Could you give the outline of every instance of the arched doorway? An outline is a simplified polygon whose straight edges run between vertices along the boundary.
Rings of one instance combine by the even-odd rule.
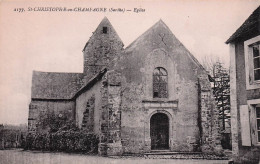
[[[151,148],[152,150],[169,149],[169,119],[167,115],[163,113],[157,113],[153,115],[150,120],[150,130],[151,144]]]

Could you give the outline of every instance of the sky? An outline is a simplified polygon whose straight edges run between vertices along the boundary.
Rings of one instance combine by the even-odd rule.
[[[112,0],[100,1],[80,0],[74,1],[70,0],[56,0],[52,1],[44,0],[31,1],[27,0],[1,0],[0,3],[0,123],[9,124],[22,124],[27,123],[31,92],[32,70],[51,72],[83,72],[83,56],[82,49],[105,15],[110,21],[126,47],[149,28],[161,19],[170,28],[173,33],[196,58],[200,61],[207,57],[217,57],[228,66],[229,60],[229,47],[224,43],[260,4],[259,0],[177,0],[153,1],[155,0],[127,1]],[[86,8],[98,8],[117,9],[119,8],[132,11],[118,12],[72,12],[28,11],[28,9],[37,7],[52,7],[73,8],[77,7]],[[145,10],[144,12],[134,12],[134,8],[141,8]]]

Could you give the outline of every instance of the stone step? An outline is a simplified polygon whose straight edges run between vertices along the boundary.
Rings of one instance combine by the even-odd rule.
[[[170,150],[168,149],[160,149],[156,150],[151,150],[151,152],[170,152]]]
[[[165,152],[155,152],[145,153],[144,156],[145,158],[152,159],[196,159],[219,160],[226,160],[229,158],[225,156],[220,156],[208,154],[204,154],[200,152],[167,152],[163,151]]]
[[[200,152],[175,152],[167,150],[152,150],[152,151],[148,153],[144,153],[144,155],[170,155],[173,154],[171,155],[182,154],[203,154]]]
[[[147,153],[141,154],[135,154],[125,153],[119,158],[127,158],[136,157],[148,159],[191,159],[212,160],[227,160],[230,158],[227,156],[220,156],[209,154],[205,154],[201,152],[173,152],[169,150],[152,150],[152,151]]]

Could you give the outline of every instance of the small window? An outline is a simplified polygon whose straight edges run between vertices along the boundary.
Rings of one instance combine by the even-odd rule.
[[[258,138],[257,136],[257,142],[260,143],[260,107],[256,107],[256,122],[257,126],[256,124],[257,128],[256,127],[257,130],[257,134]]]
[[[260,80],[260,57],[259,44],[252,46],[253,52],[253,58],[254,68],[253,66],[254,70],[254,80]]]
[[[154,69],[153,76],[153,98],[167,98],[168,96],[167,79],[167,72],[164,68],[160,67],[158,67]]]
[[[106,33],[107,35],[108,29],[107,27],[103,27],[103,32],[105,35]]]

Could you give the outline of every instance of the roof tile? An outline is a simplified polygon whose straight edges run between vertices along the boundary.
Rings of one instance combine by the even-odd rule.
[[[260,5],[248,18],[236,31],[226,42],[228,45],[228,43],[240,40],[246,40],[250,38],[254,37],[260,34]]]
[[[81,73],[64,73],[44,72],[35,71],[33,72],[32,85],[32,98],[39,99],[70,99],[81,87],[84,83],[83,79],[85,74]]]

